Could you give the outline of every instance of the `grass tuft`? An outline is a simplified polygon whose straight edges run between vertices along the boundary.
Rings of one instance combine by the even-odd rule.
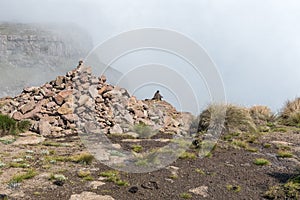
[[[94,159],[94,156],[89,153],[83,152],[85,153],[83,153],[76,155],[72,156],[70,159],[72,162],[86,164],[91,164]]]
[[[140,153],[143,149],[144,148],[140,145],[133,145],[131,146],[132,150],[133,151],[137,153]]]
[[[238,186],[232,185],[227,185],[226,187],[228,191],[240,192],[241,191],[241,187],[237,185]]]
[[[126,181],[121,180],[119,172],[115,170],[111,170],[103,172],[102,173],[101,171],[100,176],[108,178],[106,179],[108,182],[112,182],[119,186],[129,186],[129,183]]]
[[[196,159],[197,157],[195,153],[187,152],[182,153],[179,157],[181,159]]]
[[[293,153],[292,152],[279,150],[277,154],[278,157],[285,158],[292,158],[293,157]]]
[[[179,195],[181,197],[179,198],[188,199],[192,198],[192,195],[189,193],[184,193],[186,192],[182,193]]]
[[[257,128],[250,114],[249,109],[241,107],[234,105],[229,104],[227,105],[211,105],[199,115],[199,123],[198,132],[205,131],[206,131],[210,128],[215,128],[214,126],[218,126],[223,125],[222,130],[223,128],[223,132],[227,133],[238,132],[254,132],[258,129]],[[216,128],[220,128],[221,127],[216,127]]]
[[[289,126],[293,126],[300,127],[300,98],[296,98],[295,100],[291,101],[287,101],[279,117],[279,121],[283,124]]]
[[[262,166],[267,165],[271,164],[269,163],[271,162],[266,159],[262,158],[258,158],[256,159],[255,159],[253,163],[256,165]]]
[[[33,169],[29,169],[26,173],[18,174],[14,175],[10,181],[8,182],[11,183],[19,183],[26,179],[30,179],[37,175],[36,171]]]

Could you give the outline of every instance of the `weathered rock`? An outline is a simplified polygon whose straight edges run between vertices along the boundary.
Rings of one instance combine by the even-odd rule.
[[[31,135],[24,137],[20,137],[12,144],[15,145],[32,145],[39,144],[45,141],[45,138],[37,135],[32,135],[30,136]]]
[[[26,87],[26,89],[25,87],[23,91],[27,93],[34,92],[38,90],[38,88],[36,87]]]
[[[20,107],[20,112],[21,110],[22,114],[28,113],[29,111],[33,110],[36,104],[34,101],[30,101],[30,102]]]
[[[68,200],[113,200],[115,199],[110,196],[106,195],[99,195],[95,193],[91,192],[83,192],[80,194],[76,194],[72,195],[70,199]]]
[[[107,88],[108,87],[104,85],[101,89],[98,90],[98,94],[101,95],[105,92],[106,92]]]
[[[99,181],[94,181],[90,182],[89,186],[93,189],[95,190],[99,188],[97,187],[103,186],[101,185],[105,185],[105,182]]]
[[[66,103],[62,105],[57,111],[59,114],[63,115],[72,114],[73,113],[73,109],[72,105],[68,104],[70,103]]]
[[[58,76],[55,81],[55,85],[57,86],[61,86],[64,82],[64,76]]]
[[[62,117],[65,121],[66,120],[70,122],[74,122],[78,121],[79,118],[78,117],[76,114],[68,114],[66,115],[62,115]]]
[[[91,98],[87,95],[84,95],[80,96],[80,97],[78,101],[79,106],[85,105],[89,100]]]
[[[107,80],[106,76],[102,75],[101,74],[100,81],[101,83],[105,83]]]
[[[54,96],[54,101],[55,99],[56,104],[61,105],[62,105],[63,101],[64,103],[64,98],[60,95],[58,94]]]
[[[206,186],[202,186],[192,189],[190,189],[189,192],[194,193],[194,194],[199,195],[205,198],[209,196],[208,191],[208,187]]]
[[[89,87],[89,93],[94,100],[98,95],[97,85],[96,87],[96,85],[93,85]]]
[[[46,104],[47,109],[51,109],[57,106],[57,104],[56,103],[52,101],[53,102],[48,102],[50,103]]]
[[[34,99],[38,101],[43,99],[45,97],[38,95],[36,95],[35,97],[34,95]]]
[[[57,104],[61,105],[65,100],[66,99],[72,95],[73,94],[73,90],[64,90],[58,93],[58,94],[54,96],[54,99]]]
[[[40,135],[45,136],[50,136],[51,134],[51,126],[49,122],[45,120],[41,120],[39,123],[39,131]]]
[[[124,120],[131,125],[135,124],[134,123],[134,120],[132,116],[133,115],[131,115],[127,113],[127,115],[126,113],[122,119]]]
[[[12,116],[12,118],[19,121],[20,120],[24,119],[24,117],[22,113],[20,112],[14,112]]]
[[[120,134],[123,133],[123,130],[119,124],[117,124],[113,126],[110,131],[112,133],[116,133]]]

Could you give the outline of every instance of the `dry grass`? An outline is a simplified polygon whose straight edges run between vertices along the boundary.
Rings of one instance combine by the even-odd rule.
[[[255,123],[260,125],[262,124],[266,124],[267,122],[274,121],[275,117],[275,116],[272,112],[270,108],[266,106],[257,105],[252,107],[249,110],[250,114],[253,119]]]
[[[282,124],[290,126],[295,126],[300,127],[300,99],[299,97],[292,101],[287,101],[280,115],[279,120]]]
[[[250,114],[249,109],[242,107],[230,104],[228,105],[211,105],[205,110],[200,114],[200,117],[198,131],[207,131],[210,127],[211,129],[211,119],[215,120],[213,124],[220,123],[221,125],[224,124],[222,128],[224,133],[239,132],[251,132],[256,131],[256,126]]]

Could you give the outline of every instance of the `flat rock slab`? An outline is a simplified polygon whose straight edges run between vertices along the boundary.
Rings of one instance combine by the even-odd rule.
[[[79,194],[72,195],[70,199],[68,200],[113,200],[115,199],[110,196],[106,195],[99,195],[95,193],[91,192],[81,192],[83,193]]]
[[[90,182],[89,186],[93,189],[95,190],[99,187],[106,184],[104,183],[106,182],[98,181],[92,181],[94,182]]]
[[[203,197],[205,198],[209,196],[208,191],[208,187],[206,186],[202,186],[192,189],[190,189],[189,192],[190,192]]]
[[[39,144],[45,141],[45,138],[44,137],[36,136],[29,136],[25,137],[21,137],[17,138],[17,140],[12,144],[15,145],[32,145]]]
[[[130,142],[134,143],[146,141],[150,141],[151,143],[151,141],[156,142],[162,142],[164,143],[172,141],[169,139],[123,139],[122,142]]]

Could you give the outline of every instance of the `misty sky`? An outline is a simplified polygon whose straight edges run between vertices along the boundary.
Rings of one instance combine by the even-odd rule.
[[[34,22],[75,23],[90,33],[95,45],[119,33],[137,28],[150,27],[166,28],[178,31],[193,39],[205,48],[209,55],[216,64],[223,79],[228,101],[248,106],[256,104],[268,105],[275,111],[279,110],[287,99],[292,99],[300,95],[300,2],[296,0],[187,0],[153,0],[149,1],[137,0],[43,0],[0,0],[0,21],[25,22]]]

